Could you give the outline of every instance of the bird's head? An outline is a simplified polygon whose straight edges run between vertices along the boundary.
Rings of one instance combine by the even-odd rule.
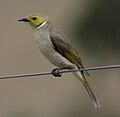
[[[41,25],[49,20],[49,17],[46,16],[42,14],[33,13],[35,14],[31,14],[26,17],[19,20],[18,21],[26,22],[30,24],[33,28],[36,27],[42,26]]]

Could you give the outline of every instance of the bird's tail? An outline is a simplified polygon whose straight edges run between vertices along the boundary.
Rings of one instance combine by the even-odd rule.
[[[92,101],[94,106],[96,107],[94,108],[99,108],[100,106],[100,105],[95,95],[92,90],[92,89],[89,84],[86,78],[85,77],[84,73],[80,72],[74,72],[73,74],[80,80],[88,93]]]

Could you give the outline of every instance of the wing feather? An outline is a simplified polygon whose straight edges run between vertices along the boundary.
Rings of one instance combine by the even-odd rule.
[[[50,32],[50,38],[53,44],[55,50],[70,61],[71,62],[75,64],[80,70],[80,68],[84,68],[83,65],[83,64],[79,56],[78,55],[78,54],[75,49],[75,48],[72,47],[70,42],[67,38],[66,35],[63,34],[59,29],[53,28]],[[87,75],[88,75],[90,74],[86,71],[83,72]]]

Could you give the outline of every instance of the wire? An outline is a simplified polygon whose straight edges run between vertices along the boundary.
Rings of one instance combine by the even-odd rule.
[[[62,70],[58,72],[61,73],[65,73],[74,72],[80,71],[84,71],[88,70],[86,71],[100,70],[111,69],[120,68],[120,65],[110,65],[106,66],[94,67],[92,67],[81,69],[74,69]],[[28,78],[26,77],[35,76],[33,77],[38,76],[49,75],[52,73],[50,72],[43,72],[39,73],[30,73],[20,74],[14,75],[0,76],[0,80],[3,79],[14,79],[22,77]]]

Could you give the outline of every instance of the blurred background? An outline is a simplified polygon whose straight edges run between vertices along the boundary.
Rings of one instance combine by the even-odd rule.
[[[33,34],[32,30],[29,26],[22,23],[18,23],[18,19],[22,18],[30,13],[35,12],[40,12],[45,14],[51,17],[54,24],[65,32],[75,47],[78,51],[83,61],[85,67],[100,66],[105,65],[120,64],[120,57],[119,53],[120,47],[120,0],[53,0],[2,0],[0,2],[0,76],[5,75],[17,74],[22,73],[41,72],[53,70],[54,66],[47,61],[40,53],[33,38]],[[79,80],[75,78],[72,74],[65,74],[60,78],[55,78],[51,75],[47,76],[41,76],[37,78],[34,77],[26,78],[3,80],[0,80],[0,117],[81,117],[107,117],[105,116],[113,117],[120,117],[120,69],[115,69],[113,70],[108,70],[94,71],[90,72],[91,76],[88,79],[97,96],[99,100],[101,105],[101,109],[95,109],[90,100],[86,92],[82,86]]]

